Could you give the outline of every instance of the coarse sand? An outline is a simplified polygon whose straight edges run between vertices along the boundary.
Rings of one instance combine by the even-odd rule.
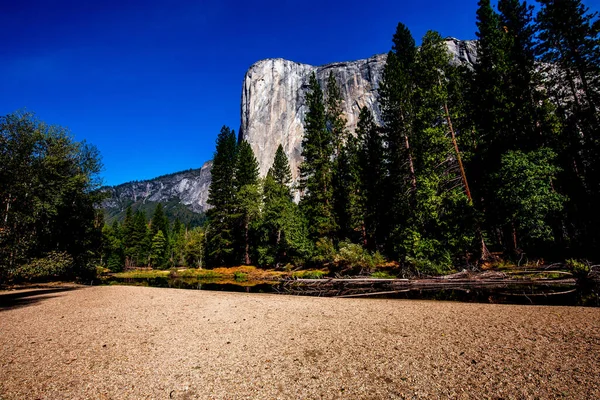
[[[320,298],[119,286],[105,286],[0,293],[0,399],[299,399],[492,398],[539,398],[600,399],[600,308],[497,305],[405,300]]]

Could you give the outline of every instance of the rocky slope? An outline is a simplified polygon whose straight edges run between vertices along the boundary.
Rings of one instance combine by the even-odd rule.
[[[122,218],[127,207],[132,205],[132,208],[145,210],[148,217],[150,217],[155,204],[160,202],[166,205],[165,212],[172,217],[178,217],[183,221],[193,219],[188,213],[201,213],[205,210],[211,178],[210,171],[212,167],[212,161],[208,161],[199,169],[192,169],[163,176],[150,180],[129,182],[116,186],[104,188],[111,195],[103,204],[109,221]]]
[[[265,175],[272,164],[277,147],[281,144],[289,159],[294,179],[298,177],[298,167],[302,161],[301,144],[304,130],[303,123],[307,109],[305,99],[310,74],[314,71],[323,89],[330,72],[334,73],[341,88],[348,129],[352,132],[356,127],[360,110],[365,105],[374,112],[376,120],[380,122],[380,112],[377,100],[377,93],[387,55],[376,55],[370,58],[356,61],[334,63],[318,67],[277,58],[259,61],[250,67],[244,78],[242,92],[240,137],[249,142],[258,160],[261,176]],[[128,205],[134,204],[139,207],[157,202],[168,203],[174,206],[178,204],[195,213],[202,212],[206,209],[212,162],[208,162],[200,169],[185,171],[147,181],[126,183],[109,189],[111,196],[103,205],[109,216],[121,216]],[[471,65],[477,60],[476,42],[447,38],[446,43],[455,63]]]
[[[304,130],[303,123],[307,108],[305,101],[305,96],[310,76],[314,71],[322,87],[326,88],[326,80],[332,71],[336,77],[343,96],[343,106],[347,119],[347,127],[351,132],[355,130],[361,107],[366,106],[372,110],[377,121],[380,122],[380,112],[377,100],[378,87],[386,60],[386,55],[376,55],[370,58],[356,61],[335,63],[317,67],[281,59],[268,59],[259,61],[250,67],[244,79],[242,93],[240,137],[249,142],[259,162],[260,173],[264,176],[272,164],[277,147],[281,144],[289,159],[294,178],[298,177],[298,168],[301,162],[301,144]],[[452,38],[447,38],[446,43],[455,63],[473,65],[477,56],[475,41],[462,41]]]

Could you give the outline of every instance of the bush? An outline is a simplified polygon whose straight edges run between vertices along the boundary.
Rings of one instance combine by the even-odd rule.
[[[237,271],[235,272],[234,273],[234,278],[236,282],[244,282],[248,280],[248,275],[249,274]]]
[[[310,270],[306,271],[299,271],[292,273],[292,277],[298,279],[320,279],[324,277],[327,273],[326,271],[316,270]]]
[[[566,261],[567,267],[571,272],[576,279],[586,279],[590,271],[590,267],[588,263],[574,259],[570,259]]]
[[[15,272],[15,276],[17,279],[30,280],[43,280],[53,278],[66,277],[72,273],[74,265],[73,258],[67,252],[51,252],[46,255],[46,257],[35,259],[29,263],[19,267]]]
[[[326,264],[335,261],[336,255],[336,251],[335,246],[333,242],[330,238],[319,238],[315,244],[316,250],[315,252],[314,261],[320,264]]]
[[[384,279],[396,279],[396,276],[392,275],[387,272],[383,271],[378,271],[371,274],[372,279],[373,278]]]
[[[335,261],[339,266],[349,268],[357,268],[369,270],[386,262],[385,260],[379,252],[372,254],[370,253],[360,245],[346,241],[345,242],[340,243],[339,250],[335,257]]]

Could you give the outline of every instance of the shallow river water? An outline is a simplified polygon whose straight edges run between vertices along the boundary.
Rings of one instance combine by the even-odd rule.
[[[554,305],[600,307],[600,285],[596,284],[584,285],[554,285],[548,283],[535,285],[499,285],[495,287],[466,287],[446,289],[409,289],[395,292],[375,289],[373,292],[382,294],[362,294],[358,297],[370,298],[409,299],[449,301],[506,304]],[[295,285],[295,289],[299,290],[290,291],[288,285],[280,281],[249,281],[239,282],[185,278],[156,277],[158,278],[123,279],[111,278],[106,284],[117,284],[185,289],[258,293],[302,294],[301,286]],[[312,291],[311,295],[330,295]]]

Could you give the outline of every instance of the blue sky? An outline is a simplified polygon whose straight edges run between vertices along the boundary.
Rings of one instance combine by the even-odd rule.
[[[222,125],[229,125],[238,132],[242,81],[247,68],[260,59],[278,57],[315,65],[363,58],[388,51],[397,22],[404,22],[417,40],[429,29],[438,30],[442,35],[468,39],[474,39],[476,0],[454,2],[445,0],[396,1],[231,1],[123,0],[119,1],[3,0],[0,15],[0,116],[23,108],[33,112],[45,122],[67,126],[77,140],[86,140],[99,148],[104,162],[103,182],[111,185],[133,180],[139,180],[190,168],[198,168],[213,155],[215,138]]]

